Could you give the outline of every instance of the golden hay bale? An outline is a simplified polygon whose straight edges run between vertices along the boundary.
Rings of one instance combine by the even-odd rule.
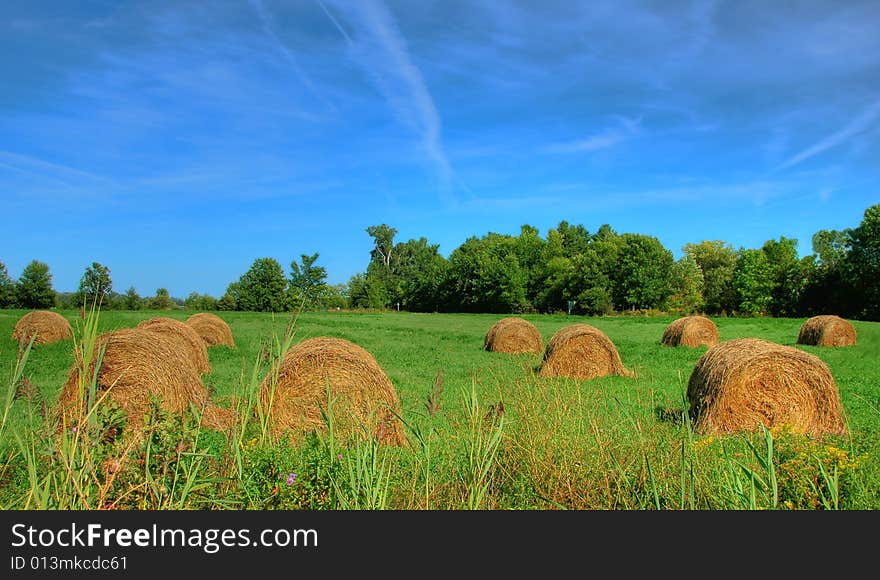
[[[835,347],[856,345],[856,332],[852,324],[846,320],[835,315],[820,315],[807,319],[800,329],[796,344]]]
[[[484,349],[489,351],[514,354],[531,353],[541,353],[544,349],[543,339],[537,328],[531,323],[519,317],[508,317],[497,321],[489,330],[484,341]]]
[[[192,315],[186,320],[186,324],[190,325],[201,337],[208,347],[212,347],[218,345],[224,345],[235,349],[235,342],[230,328],[224,320],[218,316],[210,313],[198,313]]]
[[[667,346],[682,346],[693,347],[706,346],[711,347],[716,345],[719,340],[718,330],[713,321],[703,316],[695,315],[680,318],[672,322],[666,327],[661,340],[661,344]]]
[[[395,388],[374,357],[363,348],[345,339],[329,337],[317,337],[302,341],[287,352],[280,365],[278,378],[272,399],[272,373],[267,374],[261,385],[261,404],[268,413],[270,426],[274,434],[279,435],[286,431],[298,439],[309,431],[326,429],[326,423],[320,411],[328,408],[328,385],[337,434],[343,441],[352,435],[363,434],[364,427],[381,443],[392,445],[407,445],[401,422],[394,413],[400,414],[399,401]]]
[[[117,403],[126,414],[131,432],[136,432],[143,426],[145,413],[149,408],[151,397],[158,397],[161,407],[175,413],[184,413],[192,402],[203,408],[210,404],[209,395],[195,366],[177,341],[164,335],[141,328],[126,328],[104,333],[98,339],[98,346],[104,346],[105,350],[97,376],[98,397],[109,390],[108,399]],[[78,382],[82,362],[73,365],[60,395],[58,409],[67,419],[68,423],[81,415],[81,401]],[[202,422],[207,426],[217,428],[223,427],[212,424],[207,413]],[[94,361],[88,371],[90,377],[94,372]],[[77,353],[77,358],[81,361],[81,353]]]
[[[42,310],[36,310],[24,315],[16,324],[11,337],[19,342],[29,342],[35,333],[34,344],[45,344],[74,338],[71,324],[61,315],[55,312]]]
[[[196,331],[189,325],[181,321],[168,317],[155,317],[138,323],[137,328],[142,328],[153,332],[157,332],[180,341],[182,347],[186,352],[200,373],[211,373],[211,368],[206,343]]]
[[[614,344],[602,331],[588,324],[573,324],[557,331],[548,342],[540,369],[539,374],[546,377],[561,376],[579,379],[587,379],[604,376],[613,375],[632,377],[636,374],[625,368]]]
[[[827,434],[845,434],[847,430],[837,387],[829,369],[821,359],[794,347],[786,346],[755,338],[744,338],[722,342],[708,350],[699,360],[690,377],[687,392],[690,413],[697,432],[706,435],[758,430],[762,424],[769,428],[786,425],[796,432],[816,435]]]

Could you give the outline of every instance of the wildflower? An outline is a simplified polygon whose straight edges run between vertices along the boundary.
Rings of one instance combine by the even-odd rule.
[[[341,453],[337,455],[337,459],[340,460],[342,460],[343,456]]]
[[[290,473],[286,481],[287,485],[291,485],[295,482],[296,475],[295,473]]]

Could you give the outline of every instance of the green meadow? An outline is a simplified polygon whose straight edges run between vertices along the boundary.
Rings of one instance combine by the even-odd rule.
[[[218,313],[231,327],[237,347],[210,347],[211,372],[202,379],[219,405],[237,409],[244,421],[230,434],[200,427],[197,410],[179,417],[152,408],[147,423],[147,436],[133,446],[114,436],[125,429],[125,419],[97,402],[89,433],[57,435],[50,411],[74,361],[74,340],[21,350],[10,334],[25,310],[0,310],[0,373],[4,414],[0,439],[0,505],[5,509],[428,509],[725,510],[729,509],[862,510],[880,506],[880,323],[854,321],[859,344],[843,348],[796,346],[826,362],[836,382],[851,433],[817,440],[781,429],[721,437],[702,437],[692,431],[684,398],[690,373],[706,348],[662,347],[662,331],[676,316],[611,316],[521,315],[537,327],[546,343],[557,329],[576,323],[592,324],[615,343],[624,364],[638,375],[581,380],[538,377],[541,354],[514,355],[484,351],[484,336],[501,315],[386,312],[307,312],[296,315],[235,312]],[[330,428],[296,443],[267,435],[252,404],[258,384],[282,353],[287,327],[291,344],[315,336],[344,337],[372,353],[397,390],[409,445],[400,448],[379,446],[370,440],[343,442],[334,437],[332,404],[326,416]],[[714,318],[722,340],[754,336],[793,347],[804,318]],[[155,315],[185,320],[192,312],[178,311],[100,311],[93,333],[128,327]],[[90,332],[78,311],[62,311],[79,339]]]

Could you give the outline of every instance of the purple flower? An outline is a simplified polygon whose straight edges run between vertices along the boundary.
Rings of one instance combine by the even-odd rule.
[[[296,476],[296,474],[294,473],[290,473],[286,481],[287,485],[291,485],[294,483]]]

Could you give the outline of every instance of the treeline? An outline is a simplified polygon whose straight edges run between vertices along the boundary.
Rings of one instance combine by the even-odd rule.
[[[169,291],[164,288],[158,288],[153,296],[141,297],[133,286],[123,293],[114,292],[109,268],[97,262],[86,268],[76,292],[58,292],[54,290],[52,276],[48,264],[35,259],[24,268],[19,280],[12,280],[4,263],[0,262],[0,308],[48,309],[52,308],[71,309],[97,304],[104,310],[136,310],[143,309],[166,310],[200,304],[197,299],[202,297],[194,292],[185,300],[171,297]],[[208,304],[213,309],[216,303],[215,299],[203,297],[212,301]]]
[[[606,224],[593,233],[582,226],[562,221],[542,238],[534,227],[523,225],[518,236],[490,233],[468,239],[445,259],[425,238],[395,243],[396,230],[384,224],[367,229],[375,244],[366,271],[353,277],[347,285],[351,307],[384,308],[397,306],[412,311],[492,312],[496,313],[561,312],[596,315],[628,310],[737,315],[808,316],[827,312],[858,319],[880,320],[880,204],[868,208],[861,223],[853,229],[817,231],[812,238],[812,254],[798,258],[797,240],[782,237],[766,241],[759,249],[735,248],[721,240],[686,244],[679,260],[654,237],[629,233],[619,234]]]
[[[73,309],[97,304],[104,310],[161,310],[182,309],[202,311],[233,310],[281,312],[296,309],[348,308],[348,303],[345,285],[330,286],[326,283],[327,269],[314,265],[320,254],[301,255],[301,262],[292,262],[289,279],[280,265],[274,258],[259,258],[237,281],[230,284],[225,294],[218,299],[208,294],[191,293],[185,298],[172,297],[166,288],[158,288],[152,296],[141,297],[132,285],[123,294],[114,290],[109,268],[95,261],[83,272],[77,292],[58,292],[54,290],[49,265],[36,259],[26,266],[18,280],[11,278],[5,265],[0,261],[0,308],[46,309],[50,308]]]
[[[566,312],[591,316],[623,311],[658,311],[720,315],[810,316],[829,312],[855,319],[880,320],[880,204],[866,209],[862,222],[852,229],[817,231],[812,238],[812,254],[799,259],[797,240],[782,237],[768,240],[759,248],[735,248],[719,239],[686,244],[679,260],[655,237],[631,233],[619,234],[607,223],[594,232],[563,220],[544,237],[531,225],[523,225],[518,235],[489,234],[471,237],[445,257],[425,237],[396,242],[397,230],[385,224],[366,228],[374,243],[366,270],[351,277],[347,284],[328,286],[326,269],[316,265],[319,254],[302,254],[286,274],[278,260],[259,257],[219,298],[192,293],[184,300],[172,298],[161,287],[152,298],[140,298],[133,287],[123,294],[114,293],[107,268],[95,262],[86,270],[77,293],[57,294],[52,289],[47,265],[34,260],[15,282],[0,262],[0,307],[37,308],[88,304],[100,298],[106,308],[272,311],[339,308],[397,309],[426,312],[541,313]]]

